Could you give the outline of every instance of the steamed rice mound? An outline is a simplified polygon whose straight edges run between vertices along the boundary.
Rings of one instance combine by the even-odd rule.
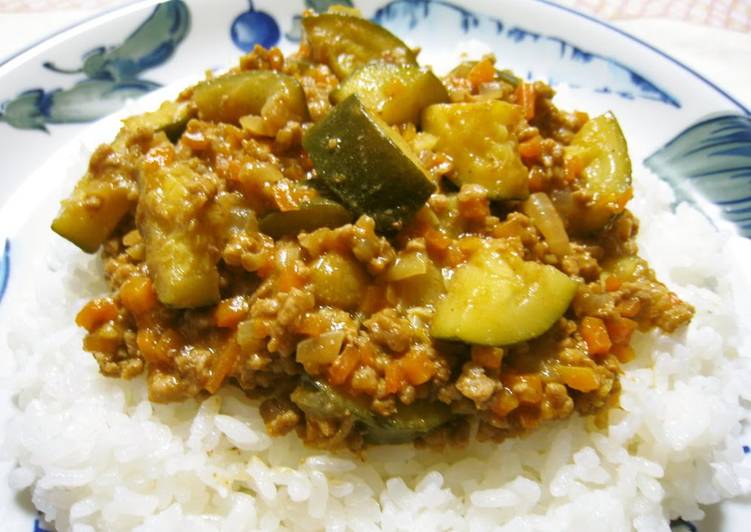
[[[742,286],[741,270],[733,270],[732,240],[716,232],[699,214],[684,205],[671,213],[672,192],[650,175],[640,175],[632,207],[642,222],[639,246],[663,280],[698,311],[688,328],[677,336],[640,335],[636,338],[637,358],[625,368],[620,410],[613,410],[608,434],[588,431],[586,419],[577,417],[500,444],[472,442],[466,449],[435,453],[406,446],[368,448],[365,462],[346,454],[321,454],[304,446],[295,435],[270,439],[257,409],[237,390],[226,387],[206,401],[159,405],[148,402],[145,381],[102,379],[95,361],[80,349],[83,332],[70,323],[70,317],[89,298],[104,290],[98,262],[51,238],[46,259],[38,264],[36,291],[30,294],[28,304],[7,326],[7,341],[18,362],[18,412],[6,430],[5,452],[19,460],[10,480],[14,489],[30,491],[35,506],[60,530],[380,530],[603,530],[667,531],[669,518],[701,519],[700,506],[749,491],[751,478],[738,443],[751,377],[739,350],[750,342],[742,328],[734,286]]]

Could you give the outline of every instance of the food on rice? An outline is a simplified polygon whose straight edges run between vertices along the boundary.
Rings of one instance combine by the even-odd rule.
[[[412,445],[373,445],[358,453],[314,450],[293,433],[270,439],[262,415],[273,416],[272,431],[290,424],[299,413],[277,415],[286,405],[250,397],[239,386],[221,385],[215,394],[167,403],[150,402],[147,378],[103,379],[96,359],[80,349],[83,332],[70,320],[87,302],[107,292],[101,258],[84,255],[61,239],[49,236],[40,210],[23,237],[40,244],[27,272],[19,269],[3,304],[13,309],[0,324],[1,335],[18,367],[11,376],[18,409],[3,434],[5,453],[17,462],[8,480],[58,531],[111,531],[343,530],[560,531],[595,530],[665,532],[671,519],[701,520],[705,505],[751,491],[749,460],[743,456],[740,432],[751,390],[751,373],[746,356],[751,340],[745,324],[751,292],[745,260],[738,259],[747,241],[718,232],[700,214],[684,204],[672,209],[672,190],[634,161],[634,199],[628,204],[642,222],[637,238],[640,250],[658,275],[697,310],[686,326],[668,335],[655,328],[632,332],[633,361],[623,363],[619,408],[611,408],[608,430],[596,430],[595,417],[575,415],[499,443],[470,438],[465,447],[417,448]],[[346,224],[351,213],[334,197],[321,196],[297,211],[271,211],[260,232],[278,241],[291,231],[313,231],[321,218]],[[73,185],[101,139],[115,136],[114,119],[99,123],[45,164],[31,182],[52,183],[67,169],[66,188]],[[532,164],[530,188],[560,173],[561,157],[550,137],[562,124],[540,134],[548,141],[519,144],[520,155],[542,153],[539,164]],[[330,110],[328,87],[312,83],[305,88],[308,111],[317,122]],[[579,241],[572,231],[567,243],[553,225],[537,228],[528,223],[527,232],[539,232],[537,242],[558,251]],[[169,139],[177,139],[186,125],[183,106],[173,105],[167,125],[143,127],[163,130]],[[446,88],[453,94],[463,90],[469,100],[479,99],[466,73],[476,64],[464,64],[452,75],[459,80]],[[536,195],[514,216],[530,218],[548,202]],[[535,84],[535,112],[553,108],[543,86]],[[114,245],[135,254],[143,251],[134,232]],[[144,372],[137,359],[130,367],[113,358],[112,373]],[[280,64],[278,53],[249,56],[254,65]],[[131,113],[153,108],[154,99],[131,105]],[[483,96],[509,90],[501,84],[490,83]],[[493,81],[515,83],[516,78],[500,70]],[[629,260],[612,268],[618,276],[630,271]],[[252,128],[264,128],[264,123],[252,117],[243,121]],[[531,102],[529,88],[520,90],[519,102]],[[419,153],[428,148],[405,133]],[[43,211],[52,217],[57,204],[49,203]],[[231,304],[222,319],[230,320],[235,310]],[[117,188],[101,182],[103,195]],[[559,121],[573,116],[556,110]],[[131,171],[113,164],[112,173]],[[117,265],[111,253],[104,264]],[[492,70],[484,63],[475,73]],[[147,113],[140,120],[159,118]],[[448,163],[441,157],[434,166]]]
[[[479,439],[501,441],[577,413],[594,416],[594,426],[606,428],[609,409],[619,403],[621,364],[633,360],[632,333],[658,327],[669,334],[688,322],[695,311],[661,283],[636,250],[637,220],[625,207],[631,196],[631,165],[625,141],[615,116],[561,111],[552,103],[553,91],[542,82],[528,83],[495,68],[492,56],[459,65],[442,80],[416,64],[414,55],[395,35],[356,16],[332,13],[304,18],[307,38],[294,56],[259,48],[242,58],[238,67],[190,87],[155,111],[127,119],[114,141],[97,148],[71,197],[64,201],[52,229],[88,252],[101,249],[111,294],[90,300],[75,318],[87,331],[83,347],[95,357],[102,375],[131,379],[145,372],[151,401],[163,403],[207,396],[229,385],[261,399],[260,413],[271,436],[295,431],[311,447],[362,449],[365,445],[416,441],[421,445],[465,444],[474,425]]]

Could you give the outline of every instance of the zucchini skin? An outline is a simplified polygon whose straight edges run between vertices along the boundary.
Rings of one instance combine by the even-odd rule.
[[[303,146],[310,156],[318,175],[325,184],[351,212],[358,216],[367,214],[375,220],[377,231],[383,234],[393,234],[399,231],[424,204],[437,188],[404,140],[377,116],[363,106],[357,96],[353,94],[338,105],[320,122],[311,128],[303,138]]]

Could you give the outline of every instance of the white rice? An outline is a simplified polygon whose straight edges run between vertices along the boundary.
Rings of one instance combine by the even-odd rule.
[[[203,402],[162,405],[148,403],[144,378],[127,381],[102,378],[92,357],[81,350],[82,331],[73,324],[73,317],[87,299],[105,290],[98,261],[52,236],[44,246],[48,255],[36,265],[34,288],[0,335],[19,363],[15,381],[18,411],[5,431],[4,452],[18,461],[9,481],[15,490],[29,490],[34,504],[58,530],[154,531],[327,530],[590,531],[668,531],[670,518],[702,519],[701,506],[751,491],[751,470],[738,440],[751,392],[751,374],[747,363],[751,334],[744,329],[741,305],[749,283],[735,254],[740,240],[717,233],[702,216],[684,205],[672,213],[670,189],[642,170],[632,207],[641,220],[640,249],[664,281],[698,309],[689,327],[674,335],[642,334],[635,339],[638,355],[623,374],[622,410],[612,411],[609,433],[588,431],[586,419],[577,418],[543,427],[527,437],[498,444],[473,442],[469,447],[437,453],[416,450],[411,445],[371,448],[364,462],[348,454],[321,453],[305,448],[294,434],[272,440],[266,433],[255,403],[230,386]]]

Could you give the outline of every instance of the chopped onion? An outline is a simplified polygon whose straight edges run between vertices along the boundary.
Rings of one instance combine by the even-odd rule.
[[[559,214],[548,195],[543,192],[533,193],[523,204],[523,211],[530,218],[547,242],[552,253],[560,256],[568,253],[570,248],[569,239],[562,220]]]
[[[307,372],[313,374],[318,373],[319,366],[330,364],[336,359],[339,354],[345,335],[344,331],[332,331],[321,334],[319,337],[313,337],[300,341],[297,345],[296,360],[302,364]]]
[[[390,281],[398,281],[412,277],[425,274],[427,270],[428,257],[424,253],[418,252],[412,252],[406,254],[400,255],[396,260],[387,273],[387,279]]]

